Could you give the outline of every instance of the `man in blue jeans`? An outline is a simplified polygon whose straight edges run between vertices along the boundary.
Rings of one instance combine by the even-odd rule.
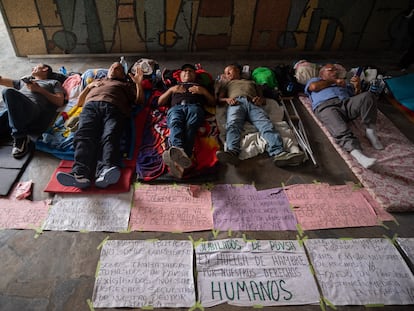
[[[182,178],[185,170],[192,166],[192,161],[191,159],[196,135],[205,118],[204,105],[215,105],[215,98],[206,88],[196,83],[196,67],[190,64],[185,64],[181,67],[180,76],[180,82],[176,85],[170,88],[158,98],[158,105],[166,105],[170,100],[170,108],[167,114],[167,125],[170,131],[169,140],[170,148],[165,151],[162,156],[164,163],[170,168],[170,174],[177,178]]]
[[[230,65],[225,68],[223,78],[227,83],[219,89],[219,103],[227,104],[226,138],[226,151],[217,151],[217,157],[220,162],[227,163],[235,165],[239,164],[240,145],[241,135],[245,121],[249,121],[256,127],[260,134],[267,142],[266,150],[273,159],[273,163],[278,167],[291,166],[296,166],[302,163],[305,157],[304,152],[290,153],[284,150],[282,139],[267,115],[261,106],[265,103],[264,98],[260,96],[260,89],[253,80],[241,79],[239,66],[234,65]]]
[[[0,84],[7,87],[2,92],[3,99],[7,109],[7,119],[4,113],[3,116],[4,123],[8,120],[14,142],[12,150],[12,156],[18,159],[22,158],[29,152],[30,148],[31,140],[29,136],[35,136],[39,135],[45,131],[57,115],[57,108],[64,106],[64,91],[59,81],[51,79],[53,73],[51,66],[44,64],[37,64],[32,70],[31,77],[23,80],[14,80],[6,78],[0,76]]]

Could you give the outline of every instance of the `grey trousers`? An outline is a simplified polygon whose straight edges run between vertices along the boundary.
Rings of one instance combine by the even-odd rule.
[[[347,99],[341,100],[338,98],[332,98],[320,104],[314,111],[314,112],[317,117],[326,127],[337,143],[345,150],[349,152],[355,149],[361,150],[361,144],[352,132],[349,126],[349,122],[360,117],[363,124],[368,128],[374,128],[375,126],[377,115],[377,97],[372,93],[368,92],[364,92]]]

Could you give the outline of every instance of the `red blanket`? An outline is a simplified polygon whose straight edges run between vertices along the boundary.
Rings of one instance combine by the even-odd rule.
[[[168,142],[169,130],[167,127],[166,116],[168,107],[158,107],[158,98],[161,93],[156,90],[149,100],[149,103],[151,108],[146,121],[144,130],[142,143],[139,149],[136,166],[137,176],[137,180],[148,181],[154,180],[163,175],[168,170],[162,160],[162,154],[168,147]],[[207,112],[204,124],[200,129],[196,138],[194,150],[195,164],[184,175],[184,179],[186,179],[200,175],[214,172],[217,163],[217,159],[215,153],[220,148],[218,140],[218,130],[214,112]]]

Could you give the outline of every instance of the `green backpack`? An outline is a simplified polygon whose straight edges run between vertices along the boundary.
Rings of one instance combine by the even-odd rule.
[[[252,73],[252,77],[256,84],[261,85],[266,85],[271,88],[274,89],[272,88],[278,87],[278,83],[276,79],[275,74],[272,70],[266,67],[259,67],[255,69],[254,69]]]

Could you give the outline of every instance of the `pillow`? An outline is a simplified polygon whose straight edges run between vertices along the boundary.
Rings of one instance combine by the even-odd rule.
[[[82,89],[86,87],[86,85],[87,85],[96,79],[98,79],[106,77],[108,72],[108,69],[89,69],[83,73],[81,77],[82,77]]]
[[[312,78],[314,77],[318,77],[321,66],[314,63],[309,62],[306,60],[300,60],[294,65],[295,77],[298,83],[303,84],[301,85],[306,85],[307,81]]]
[[[296,80],[301,84],[306,85],[309,79],[319,76],[319,72],[322,67],[322,65],[314,63],[309,62],[306,60],[300,60],[294,65],[295,75]],[[339,78],[345,79],[347,75],[347,71],[343,65],[339,63],[334,63],[339,75]]]

